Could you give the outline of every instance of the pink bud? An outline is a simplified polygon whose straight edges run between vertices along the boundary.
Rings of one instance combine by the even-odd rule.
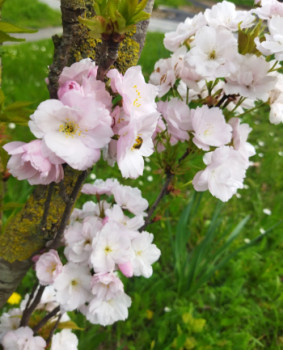
[[[121,264],[118,264],[118,266],[120,270],[123,274],[125,276],[129,278],[133,276],[133,267],[130,261],[129,262]]]

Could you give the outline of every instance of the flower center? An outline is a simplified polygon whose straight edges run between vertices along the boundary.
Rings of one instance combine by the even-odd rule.
[[[210,60],[214,60],[216,58],[216,54],[215,50],[211,51],[209,54],[209,58]]]
[[[135,149],[140,149],[142,145],[143,141],[143,139],[139,136],[138,136],[135,141],[134,145],[132,146],[132,150]]]
[[[112,249],[108,246],[107,245],[104,249],[104,250],[107,255],[108,253],[112,252]]]
[[[81,131],[78,124],[73,121],[69,121],[68,118],[65,123],[60,125],[59,127],[59,131],[62,132],[68,137],[70,136],[73,137],[76,135],[80,136],[81,135]]]

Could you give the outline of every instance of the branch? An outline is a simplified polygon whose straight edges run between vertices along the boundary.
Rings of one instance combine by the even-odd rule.
[[[155,201],[149,209],[144,224],[139,230],[141,233],[149,224],[153,223],[152,222],[151,218],[156,209],[163,198],[164,197],[170,192],[168,188],[175,174],[169,169],[166,173],[166,179]],[[178,166],[180,166],[183,161],[190,153],[190,149],[188,148],[187,148],[183,155],[178,159]]]
[[[49,321],[52,317],[56,316],[57,313],[60,312],[60,306],[58,306],[55,308],[49,313],[44,317],[41,320],[33,329],[34,334],[35,334]]]

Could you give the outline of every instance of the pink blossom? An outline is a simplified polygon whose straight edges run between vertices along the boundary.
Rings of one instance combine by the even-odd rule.
[[[66,82],[71,81],[75,81],[80,85],[81,85],[84,77],[88,78],[92,75],[95,79],[96,78],[98,66],[96,66],[95,62],[90,59],[89,57],[78,62],[76,62],[69,67],[64,67],[64,68],[59,78],[59,86],[63,86]]]
[[[150,82],[158,87],[158,97],[162,97],[163,96],[173,87],[175,83],[177,78],[174,70],[172,66],[172,58],[167,58],[169,59],[162,59],[158,60],[155,64],[153,73],[150,76]]]
[[[53,283],[57,276],[61,273],[63,266],[57,251],[52,249],[48,251],[48,252],[41,255],[40,256],[35,265],[36,274],[39,281],[41,285],[47,285]]]
[[[217,107],[209,108],[205,105],[201,107],[199,107],[195,110],[191,110],[191,120],[193,132],[194,136],[193,141],[197,147],[207,151],[209,150],[209,146],[221,146],[226,144],[230,142],[232,129],[230,125],[226,123],[224,116],[221,110]]]
[[[132,277],[133,275],[133,267],[131,262],[126,262],[128,263],[118,264],[119,269],[123,274],[124,276],[128,277]]]
[[[35,112],[31,117],[29,124],[31,130],[36,137],[41,138],[49,151],[61,158],[72,167],[79,170],[84,170],[92,166],[100,157],[100,149],[108,143],[113,133],[111,127],[112,118],[104,105],[99,103],[90,97],[85,97],[78,95],[73,91],[68,92],[68,98],[72,98],[72,102],[76,107],[65,106],[61,101],[55,100],[48,100],[41,103]]]
[[[64,175],[62,166],[63,160],[51,153],[51,152],[47,155],[41,140],[34,140],[29,143],[19,142],[13,142],[6,144],[3,148],[12,156],[8,162],[7,167],[11,174],[21,180],[27,179],[30,184],[33,185],[41,184],[46,185],[54,181],[58,183],[62,180]]]
[[[178,98],[174,98],[167,102],[162,101],[158,102],[158,109],[161,113],[167,123],[167,130],[170,136],[170,142],[173,144],[177,143],[179,140],[182,141],[189,140],[188,130],[192,130],[192,126],[190,114],[190,110],[186,103],[177,99]]]
[[[82,90],[81,86],[75,81],[66,81],[63,85],[59,87],[57,94],[58,94],[58,98],[61,99],[65,93],[71,90],[76,90],[80,92],[81,94],[83,93]]]
[[[118,292],[124,291],[123,283],[121,281],[118,277],[114,272],[111,272],[107,273],[100,273],[93,275],[91,285],[92,294],[101,300],[109,300],[113,298]]]
[[[113,91],[119,93],[122,97],[122,101],[123,107],[125,111],[128,115],[142,116],[156,112],[156,106],[155,99],[157,95],[158,91],[156,87],[151,84],[146,83],[143,75],[140,66],[135,66],[130,68],[126,72],[124,76],[123,76],[115,69],[110,70],[107,75],[111,80],[111,86]]]

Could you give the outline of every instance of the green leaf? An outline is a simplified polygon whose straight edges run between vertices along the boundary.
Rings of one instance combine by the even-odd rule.
[[[0,31],[7,33],[35,33],[36,31],[37,30],[33,30],[20,27],[7,22],[4,22],[0,21]]]
[[[7,41],[16,42],[21,42],[26,40],[24,39],[15,38],[1,31],[0,32],[0,43],[7,42]]]
[[[58,326],[58,329],[66,329],[79,330],[83,331],[85,329],[80,327],[74,322],[72,321],[67,321],[65,322],[60,322]]]

